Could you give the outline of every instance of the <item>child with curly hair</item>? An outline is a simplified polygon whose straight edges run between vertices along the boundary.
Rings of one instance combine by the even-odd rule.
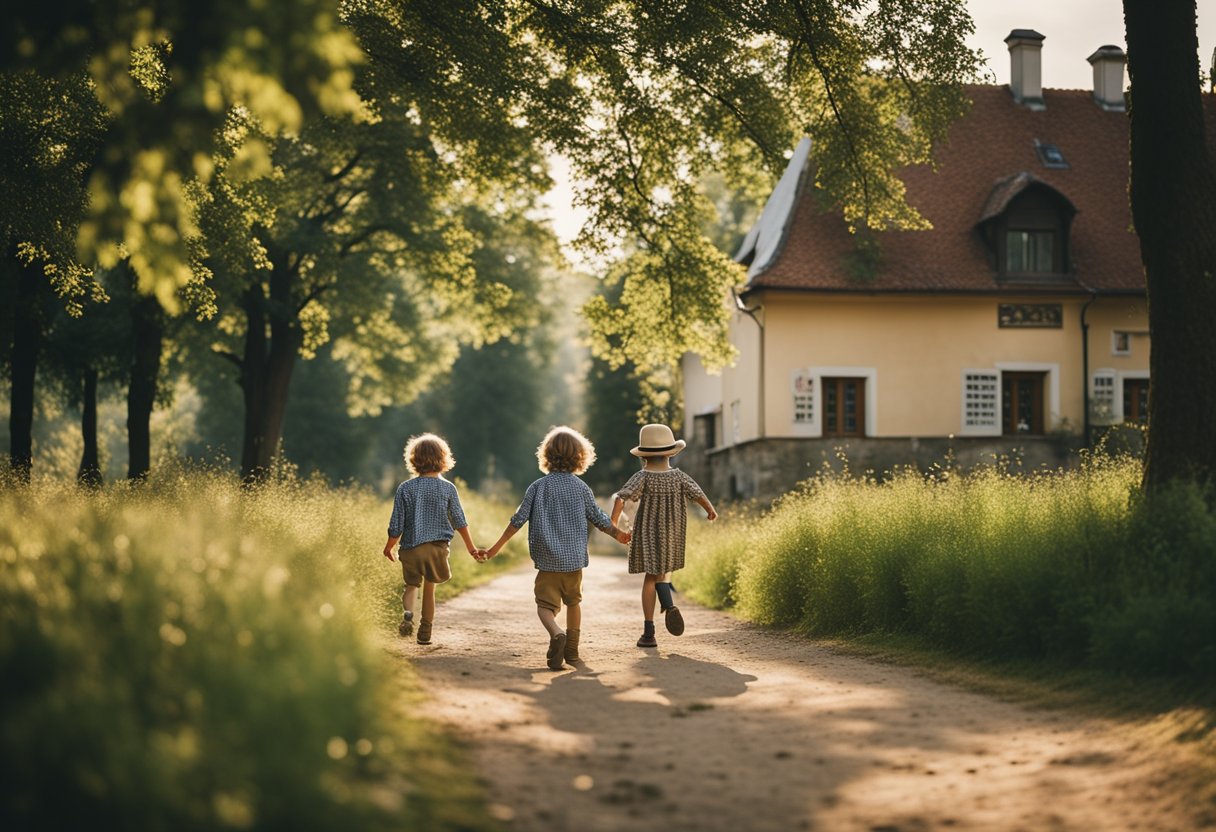
[[[534,592],[538,615],[550,638],[546,658],[549,669],[561,670],[564,662],[572,663],[579,660],[582,570],[588,565],[588,521],[623,544],[629,542],[630,535],[617,527],[597,504],[590,488],[578,477],[596,461],[593,444],[576,430],[563,426],[551,429],[537,448],[538,465],[544,475],[529,486],[520,505],[497,542],[485,554],[486,558],[495,556],[510,538],[526,523],[530,523],[528,539],[530,555],[537,570]],[[566,630],[562,630],[555,619],[564,602],[566,609]]]
[[[411,477],[397,487],[383,555],[394,562],[393,547],[400,543],[398,554],[402,568],[405,586],[402,596],[403,615],[397,631],[405,638],[413,633],[414,606],[419,587],[423,595],[421,617],[417,632],[417,643],[424,645],[431,643],[435,604],[435,585],[450,580],[449,543],[455,532],[460,534],[470,555],[477,559],[479,552],[472,540],[456,486],[441,475],[454,468],[455,460],[446,441],[432,432],[410,437],[403,455]]]

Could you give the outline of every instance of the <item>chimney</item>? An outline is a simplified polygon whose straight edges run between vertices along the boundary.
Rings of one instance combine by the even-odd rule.
[[[1106,111],[1125,111],[1124,84],[1124,66],[1126,62],[1126,55],[1120,47],[1113,45],[1103,45],[1086,59],[1093,66],[1093,95],[1096,103]]]
[[[1045,36],[1031,29],[1014,29],[1005,40],[1011,54],[1011,69],[1010,88],[1015,101],[1033,110],[1045,109],[1042,91],[1041,66],[1041,47]]]

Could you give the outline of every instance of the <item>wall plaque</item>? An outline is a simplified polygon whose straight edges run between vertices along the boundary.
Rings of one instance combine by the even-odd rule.
[[[1061,328],[1063,319],[1062,304],[998,304],[998,323],[1000,328]]]

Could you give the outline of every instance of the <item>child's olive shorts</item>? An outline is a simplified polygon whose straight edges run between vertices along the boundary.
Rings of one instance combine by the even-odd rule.
[[[581,601],[582,569],[571,572],[553,572],[538,570],[535,582],[535,598],[537,606],[551,610],[555,612],[559,611],[563,603],[568,607],[578,605]]]
[[[451,576],[449,561],[449,542],[440,540],[424,543],[412,548],[398,550],[404,578],[406,586],[421,587],[424,579],[433,583],[443,583],[449,580]]]

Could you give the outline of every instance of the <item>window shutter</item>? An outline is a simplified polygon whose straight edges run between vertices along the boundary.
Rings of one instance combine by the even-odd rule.
[[[1109,425],[1118,422],[1121,415],[1116,404],[1116,372],[1112,370],[1096,370],[1093,375],[1091,382],[1090,415],[1092,423],[1100,425]]]
[[[795,424],[814,424],[814,379],[809,370],[805,369],[798,369],[791,372],[791,385],[793,400],[793,420]]]
[[[1001,432],[1000,415],[1000,371],[984,369],[966,369],[962,375],[962,422],[961,435],[980,436],[999,436]]]

